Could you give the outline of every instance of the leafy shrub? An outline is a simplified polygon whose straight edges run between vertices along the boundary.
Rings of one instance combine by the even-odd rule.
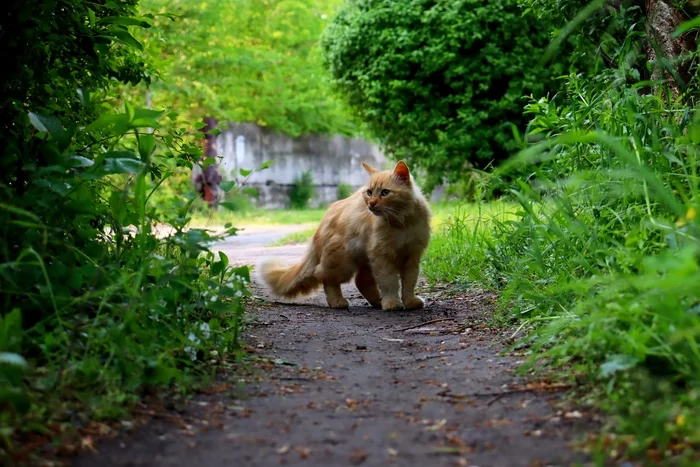
[[[520,179],[512,192],[520,206],[513,221],[497,222],[487,238],[467,237],[482,251],[474,255],[472,246],[463,254],[480,262],[466,269],[470,278],[477,274],[501,291],[501,302],[506,315],[532,330],[527,340],[544,353],[535,353],[535,361],[548,356],[548,364],[565,370],[572,365],[577,372],[602,385],[597,400],[614,415],[610,428],[635,437],[619,451],[640,455],[652,447],[662,452],[682,438],[690,447],[700,442],[699,354],[700,336],[698,281],[700,277],[700,225],[696,214],[700,206],[700,183],[697,176],[700,117],[655,95],[640,94],[635,88],[619,85],[625,69],[601,73],[595,82],[576,75],[569,76],[567,93],[552,101],[544,98],[527,106],[532,115],[531,132],[546,137],[499,170],[505,171],[527,165],[535,175],[530,184]],[[668,450],[670,456],[688,456],[682,451]]]
[[[289,193],[290,205],[293,209],[305,209],[315,194],[315,188],[311,171],[302,172],[301,178],[296,179]]]
[[[349,184],[340,183],[337,188],[337,199],[340,200],[348,198],[353,192],[352,186],[348,185]]]
[[[524,103],[521,98],[531,94],[538,97],[557,88],[552,78],[563,73],[564,65],[538,66],[538,59],[547,45],[552,25],[531,15],[524,16],[517,0],[492,1],[484,0],[466,0],[443,2],[404,0],[357,0],[346,4],[325,32],[322,42],[326,64],[334,83],[359,118],[390,152],[425,170],[425,184],[430,188],[444,179],[456,182],[469,167],[483,168],[494,161],[502,160],[519,148],[513,138],[511,125],[524,130],[526,120],[522,113]]]
[[[135,2],[118,0],[102,4],[78,0],[25,5],[12,4],[12,15],[4,15],[2,28],[7,47],[37,60],[29,68],[23,60],[11,61],[6,70],[11,79],[2,98],[2,110],[13,120],[3,130],[2,164],[6,164],[0,173],[0,368],[0,433],[3,448],[13,446],[9,438],[18,431],[55,430],[60,414],[82,409],[92,418],[120,418],[147,389],[172,387],[187,391],[203,371],[197,363],[212,352],[235,354],[249,277],[247,268],[231,268],[226,254],[215,254],[207,248],[216,238],[203,229],[186,229],[193,199],[155,194],[176,170],[189,170],[201,151],[192,134],[165,125],[175,114],[123,105],[123,112],[105,112],[105,98],[116,99],[115,85],[135,83],[149,75],[130,27],[150,27],[151,19],[135,17]]]

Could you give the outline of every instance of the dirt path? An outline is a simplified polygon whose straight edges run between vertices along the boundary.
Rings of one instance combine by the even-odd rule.
[[[250,312],[255,321],[247,327],[246,339],[259,359],[250,372],[231,376],[210,394],[196,397],[176,416],[177,423],[156,420],[127,436],[99,444],[96,452],[75,459],[74,466],[304,466],[441,466],[454,465],[496,467],[572,465],[578,458],[568,447],[584,423],[580,413],[558,408],[561,393],[547,383],[537,382],[526,388],[526,382],[512,375],[518,363],[516,357],[499,357],[504,335],[487,327],[493,298],[486,293],[447,297],[444,293],[429,292],[427,309],[417,312],[383,312],[368,308],[357,292],[349,286],[350,311],[332,310],[321,306],[322,296],[290,304],[259,300]],[[258,244],[237,245],[234,241],[226,246],[231,257],[252,259],[273,253]],[[290,261],[304,251],[298,247],[282,247],[275,250]],[[268,292],[256,285],[256,295],[268,298]]]

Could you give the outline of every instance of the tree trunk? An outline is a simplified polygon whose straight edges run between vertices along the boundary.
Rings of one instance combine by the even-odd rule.
[[[667,80],[666,88],[672,92],[670,96],[663,94],[675,100],[681,96],[690,82],[692,76],[691,63],[688,56],[690,52],[695,51],[695,33],[687,33],[675,38],[673,34],[680,24],[689,19],[685,14],[674,6],[675,0],[645,0],[645,7],[647,22],[647,60],[653,63],[652,80]],[[653,89],[655,93],[659,90],[659,86],[655,85]]]

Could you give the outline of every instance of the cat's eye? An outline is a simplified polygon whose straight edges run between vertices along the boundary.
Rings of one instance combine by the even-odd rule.
[[[381,196],[387,196],[390,192],[391,191],[387,189],[383,189],[381,192]]]
[[[372,196],[372,190],[370,189],[368,189],[366,193],[367,193],[368,196]]]

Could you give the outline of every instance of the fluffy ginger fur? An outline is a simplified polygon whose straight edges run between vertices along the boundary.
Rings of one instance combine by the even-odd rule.
[[[303,260],[296,265],[286,266],[274,261],[263,262],[258,268],[258,274],[276,295],[289,298],[310,294],[322,284],[329,306],[333,308],[348,308],[348,301],[342,296],[341,285],[355,278],[355,285],[371,305],[386,310],[415,309],[424,307],[424,301],[415,294],[421,258],[430,240],[430,207],[414,182],[405,163],[400,161],[393,170],[379,171],[363,161],[363,166],[370,176],[369,184],[346,199],[335,202],[329,208],[313,237]]]

